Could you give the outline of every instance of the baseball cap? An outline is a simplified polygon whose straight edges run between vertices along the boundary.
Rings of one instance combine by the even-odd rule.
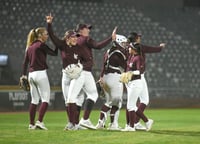
[[[81,35],[72,30],[68,30],[68,32],[67,30],[64,36],[66,38],[75,37],[79,37]]]
[[[127,37],[128,41],[131,42],[135,42],[135,39],[142,36],[140,33],[134,32],[130,32],[128,36]]]
[[[77,32],[84,28],[86,28],[91,29],[92,27],[93,26],[89,24],[85,24],[81,23],[76,26],[76,30]]]

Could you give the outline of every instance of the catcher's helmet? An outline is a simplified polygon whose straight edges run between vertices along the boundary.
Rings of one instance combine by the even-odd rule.
[[[122,47],[123,47],[125,46],[121,43],[126,43],[127,42],[127,38],[125,36],[121,35],[118,35],[117,33],[116,38],[116,42]]]

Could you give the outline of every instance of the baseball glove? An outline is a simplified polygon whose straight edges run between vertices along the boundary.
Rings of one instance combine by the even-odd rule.
[[[19,84],[20,88],[21,88],[25,91],[30,91],[30,86],[28,80],[26,76],[21,76],[19,82]]]
[[[63,72],[65,72],[68,76],[69,77],[73,79],[77,79],[80,75],[83,69],[83,65],[80,63],[76,63],[78,64],[71,64],[64,69]]]
[[[132,78],[133,74],[132,72],[125,72],[121,74],[120,78],[120,82],[124,83],[128,83]]]
[[[104,91],[99,81],[96,82],[97,91],[100,97],[103,97],[101,98],[105,97]]]

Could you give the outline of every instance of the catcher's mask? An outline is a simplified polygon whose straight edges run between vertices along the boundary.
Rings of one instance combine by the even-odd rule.
[[[118,35],[117,33],[116,37],[116,41],[121,47],[126,48],[127,42],[127,38],[125,36],[121,35]]]

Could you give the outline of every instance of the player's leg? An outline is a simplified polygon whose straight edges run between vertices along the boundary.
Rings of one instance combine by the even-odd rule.
[[[64,98],[65,105],[65,109],[67,116],[67,121],[68,121],[64,129],[64,130],[68,130],[73,128],[73,126],[70,122],[69,117],[69,110],[67,101],[68,97],[68,93],[71,80],[71,78],[69,78],[65,72],[62,72],[62,79],[61,83],[63,96]]]
[[[98,122],[96,126],[97,129],[101,129],[105,128],[105,124],[107,119],[107,113],[111,108],[109,104],[109,99],[106,100],[108,100],[101,108],[100,114]]]
[[[50,99],[50,86],[46,70],[44,70],[42,71],[37,72],[37,88],[41,98],[41,102],[42,102],[39,109],[39,115],[37,123],[36,121],[36,126],[41,129],[46,130],[48,129],[44,126],[43,119],[47,110]]]
[[[127,84],[127,106],[129,121],[129,126],[124,129],[123,131],[135,131],[135,127],[134,126],[136,115],[137,107],[136,105],[138,97],[142,90],[142,88],[141,81],[139,80],[135,80],[130,82]]]
[[[114,122],[113,120],[114,125],[115,125],[119,128],[120,128],[119,124],[118,120],[119,121],[120,110],[122,106],[122,99],[121,102],[120,102],[118,107],[120,108],[115,112],[114,118]]]
[[[91,122],[89,118],[91,112],[93,108],[93,106],[96,101],[98,97],[98,95],[95,81],[93,76],[91,72],[84,71],[81,73],[84,73],[85,77],[84,85],[83,89],[87,96],[84,107],[84,112],[83,117],[80,121],[80,125],[83,126],[84,126],[91,129],[96,129],[96,128]]]
[[[85,128],[79,125],[79,121],[81,110],[82,107],[84,102],[85,96],[84,92],[85,91],[81,90],[78,96],[76,104],[77,106],[76,114],[75,119],[75,127],[78,129],[85,129]]]
[[[34,129],[36,128],[35,125],[35,118],[36,114],[37,106],[39,102],[40,97],[36,86],[34,82],[34,73],[29,73],[29,78],[30,88],[31,102],[29,108],[29,122],[30,120],[29,125],[29,129],[32,130],[30,129]]]
[[[77,113],[77,105],[76,105],[79,94],[83,86],[84,80],[85,78],[83,77],[85,77],[83,73],[84,72],[82,72],[79,78],[75,79],[72,79],[70,83],[68,94],[67,103],[68,103],[69,115],[69,121],[72,125],[71,124],[72,128],[69,129],[75,129]]]
[[[103,81],[105,86],[106,84],[108,88],[106,89],[103,88],[104,95],[105,97],[105,101],[104,105],[102,105],[99,118],[98,122],[96,126],[97,129],[101,129],[105,128],[105,124],[107,119],[107,114],[111,108],[110,104],[111,102],[110,91],[106,91],[111,88],[108,87],[107,81],[109,78],[109,77],[106,73],[103,77]]]
[[[143,88],[143,90],[140,95],[139,98],[140,102],[138,106],[138,110],[142,112],[144,112],[145,109],[149,102],[149,96],[148,89],[145,77],[144,78],[144,74],[142,74],[141,77],[142,84]],[[146,126],[145,128],[139,121],[140,121],[140,118],[137,114],[135,124],[136,125],[136,129],[139,130],[146,130]],[[143,120],[144,122],[144,119]]]
[[[108,129],[113,130],[119,130],[118,123],[118,119],[117,121],[116,119],[114,124],[114,120],[116,112],[117,111],[119,110],[119,107],[122,100],[123,90],[123,85],[120,81],[120,74],[115,73],[111,73],[110,75],[109,73],[109,79],[107,80],[108,85],[110,88],[111,101],[112,103],[111,102],[112,107],[110,113],[110,119],[111,121],[110,128]]]

